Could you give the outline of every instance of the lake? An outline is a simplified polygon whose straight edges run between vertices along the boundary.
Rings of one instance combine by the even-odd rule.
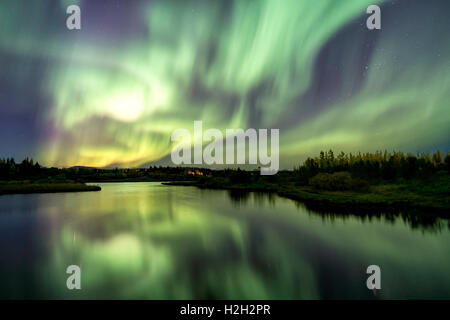
[[[193,187],[167,186],[153,182],[138,183],[101,183],[102,191],[95,192],[13,195],[0,196],[0,298],[77,299],[333,299],[385,299],[450,298],[450,225],[447,219],[424,223],[413,218],[380,215],[365,216],[348,214],[320,213],[307,209],[303,204],[273,195],[254,193],[237,193],[221,190],[204,190]],[[381,270],[381,289],[374,292],[366,288],[367,270],[368,265],[378,265]],[[78,265],[81,269],[81,290],[68,290],[66,268],[70,265]]]

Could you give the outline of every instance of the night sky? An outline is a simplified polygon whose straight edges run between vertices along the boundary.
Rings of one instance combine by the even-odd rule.
[[[1,0],[0,5],[0,157],[14,157],[19,161],[28,155],[46,166],[140,166],[168,157],[173,147],[169,137],[176,128],[193,129],[193,120],[203,120],[203,128],[280,128],[280,165],[289,168],[324,149],[349,152],[384,150],[398,150],[407,152],[448,151],[450,146],[450,0],[377,1],[373,0],[181,0],[177,1],[117,0],[78,1],[74,0]],[[82,30],[69,31],[66,27],[66,7],[71,4],[79,4],[82,12]],[[367,30],[365,9],[371,4],[381,5],[382,30]]]

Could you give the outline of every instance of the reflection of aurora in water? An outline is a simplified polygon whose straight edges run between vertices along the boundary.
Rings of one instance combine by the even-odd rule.
[[[320,214],[310,214],[291,200],[252,194],[245,200],[231,199],[226,191],[214,191],[185,187],[172,187],[151,183],[112,183],[103,185],[100,193],[77,193],[0,197],[1,218],[9,220],[8,227],[12,235],[0,229],[0,243],[8,239],[9,243],[2,256],[9,264],[1,263],[2,287],[0,295],[4,296],[6,288],[22,288],[6,292],[11,296],[24,296],[62,298],[284,298],[373,298],[364,285],[366,279],[365,268],[372,263],[380,264],[382,271],[382,289],[377,298],[449,298],[450,278],[448,271],[450,264],[450,230],[446,228],[432,232],[413,229],[401,220],[389,221],[382,219],[362,220],[356,217],[325,219]],[[80,264],[82,269],[82,290],[78,292],[68,291],[65,287],[66,276],[65,269],[70,264]],[[0,219],[0,228],[6,225]]]
[[[1,156],[32,156],[45,165],[114,165],[125,166],[140,165],[167,156],[171,150],[170,133],[177,128],[191,128],[193,121],[201,119],[207,127],[221,128],[280,128],[280,159],[282,167],[291,167],[309,155],[316,154],[322,149],[373,151],[386,148],[414,152],[448,148],[449,53],[448,20],[449,2],[445,0],[419,1],[332,0],[314,1],[307,0],[209,1],[154,1],[136,0],[111,2],[106,0],[76,1],[82,6],[83,29],[76,32],[66,31],[65,24],[67,0],[48,0],[32,1],[19,0],[0,2],[0,63],[2,71],[0,82],[0,132]],[[382,9],[382,31],[372,32],[365,28],[366,6],[379,3]]]

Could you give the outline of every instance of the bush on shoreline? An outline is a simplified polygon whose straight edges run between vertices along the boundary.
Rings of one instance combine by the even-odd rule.
[[[345,172],[327,173],[320,173],[309,179],[309,185],[317,189],[324,190],[335,191],[348,190],[361,191],[365,191],[369,189],[369,184],[367,181],[357,178],[353,178],[349,172]]]

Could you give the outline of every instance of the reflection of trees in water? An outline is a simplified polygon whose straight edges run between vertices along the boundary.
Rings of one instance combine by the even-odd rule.
[[[410,210],[401,210],[392,208],[362,207],[348,205],[344,206],[337,206],[329,204],[322,204],[303,202],[293,200],[298,208],[301,207],[307,210],[309,214],[317,215],[321,216],[324,220],[333,221],[339,219],[344,220],[352,218],[356,218],[362,221],[383,220],[392,224],[394,224],[399,221],[406,223],[411,229],[426,232],[438,233],[446,229],[450,229],[450,220],[438,215],[438,214],[409,209]]]
[[[293,200],[298,208],[306,209],[309,214],[321,216],[325,220],[330,221],[339,220],[344,220],[352,218],[356,218],[362,221],[383,220],[389,223],[394,224],[399,221],[406,223],[411,229],[420,230],[423,232],[429,232],[438,233],[446,229],[450,229],[450,219],[446,219],[439,215],[434,213],[415,210],[402,210],[390,208],[380,208],[375,206],[369,207],[370,206],[363,207],[356,205],[353,206],[349,204],[343,205],[326,204],[312,203]],[[249,200],[252,199],[256,205],[261,206],[268,202],[272,207],[275,203],[277,195],[273,193],[261,192],[252,192],[241,190],[228,190],[228,195],[230,199],[235,206],[244,206],[248,205]]]
[[[228,195],[234,206],[246,206],[251,199],[253,199],[253,204],[259,206],[264,206],[267,202],[272,208],[275,204],[275,199],[276,195],[272,193],[264,192],[250,192],[242,190],[228,190]]]
[[[245,205],[247,204],[251,194],[249,192],[237,190],[228,190],[228,195],[233,204],[233,205],[238,206]]]

